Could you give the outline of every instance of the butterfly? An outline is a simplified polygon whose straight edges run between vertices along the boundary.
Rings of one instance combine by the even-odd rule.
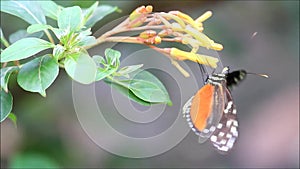
[[[249,73],[244,70],[240,70],[229,72],[229,67],[224,67],[221,73],[213,73],[207,77],[205,85],[192,97],[189,99],[183,107],[183,114],[192,130],[199,136],[199,143],[203,143],[209,139],[218,152],[222,154],[225,154],[231,150],[238,137],[238,130],[237,111],[231,93],[231,87],[238,84],[244,80],[247,74],[254,74],[256,73]],[[267,75],[262,74],[255,74],[264,77],[267,77]]]

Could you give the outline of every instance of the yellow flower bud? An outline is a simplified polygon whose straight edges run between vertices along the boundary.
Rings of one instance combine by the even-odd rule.
[[[194,27],[194,28],[198,28],[196,29],[201,28],[199,27],[203,25],[200,25],[197,23],[188,15],[179,11],[170,11],[169,13],[177,16],[182,19],[187,23]]]
[[[160,44],[162,39],[160,38],[162,37],[156,36],[154,38],[154,44]]]
[[[152,12],[153,8],[151,5],[150,5],[146,6],[147,7],[143,6],[139,7],[132,12],[129,17],[130,21],[132,21],[137,18],[141,16],[143,14],[147,14]]]
[[[217,63],[220,61],[218,60],[220,59],[216,58],[210,56],[198,54],[197,53],[198,57],[198,63],[210,66],[210,67],[215,68],[217,67]]]
[[[161,42],[161,38],[159,36],[155,36],[144,40],[144,43],[150,45],[156,44],[160,44]]]
[[[185,24],[183,20],[179,17],[175,15],[168,13],[161,13],[159,14],[169,20],[172,19],[178,23],[176,24],[179,24],[181,28],[185,28]]]
[[[206,12],[199,17],[195,20],[197,23],[202,23],[203,22],[212,16],[212,12],[210,11],[208,11]]]
[[[197,40],[199,41],[201,46],[208,48],[210,48],[212,44],[212,42],[206,35],[201,32],[200,32],[197,30],[189,26],[187,26],[185,30],[186,32],[192,36]]]
[[[184,30],[180,25],[180,24],[174,22],[174,23],[171,24],[171,27],[174,32],[182,32]]]
[[[179,11],[170,11],[169,13],[177,16],[182,19],[186,21],[187,23],[195,21],[191,18],[191,17],[186,14]]]
[[[152,30],[147,30],[145,31],[141,33],[140,33],[139,37],[145,39],[147,39],[153,37],[157,35],[156,31]]]
[[[131,28],[140,26],[144,23],[147,18],[146,17],[142,17],[140,18],[135,20],[131,22],[131,23],[127,26]]]
[[[173,31],[169,29],[166,30],[166,29],[163,30],[158,33],[158,36],[163,37],[170,35],[170,33]]]
[[[151,13],[153,10],[153,6],[151,5],[147,5],[146,7],[146,11],[147,13]]]
[[[214,43],[211,48],[212,49],[217,51],[221,51],[223,48],[222,44]]]
[[[218,67],[217,66],[218,60],[219,62],[218,58],[215,58],[210,56],[197,54],[195,53],[183,51],[179,49],[175,48],[171,48],[170,55],[175,58],[179,60],[191,60],[191,61],[210,66],[214,68]]]

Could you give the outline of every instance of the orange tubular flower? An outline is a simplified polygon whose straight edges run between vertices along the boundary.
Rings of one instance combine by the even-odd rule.
[[[187,14],[180,11],[160,12],[152,12],[153,8],[150,4],[147,6],[142,6],[135,9],[126,20],[124,20],[121,24],[97,39],[98,44],[106,41],[142,44],[146,45],[155,50],[162,53],[171,59],[171,63],[184,75],[188,78],[188,73],[182,68],[176,60],[188,60],[209,66],[213,68],[217,68],[218,58],[213,57],[197,53],[201,47],[211,50],[220,51],[224,48],[221,44],[217,43],[204,33],[203,22],[212,16],[212,11],[207,11],[196,19],[195,20]],[[167,48],[163,48],[155,45],[162,43],[168,43],[172,45],[171,42],[180,44],[191,48],[191,52],[183,51],[174,47]],[[114,36],[117,34],[126,32],[135,32],[135,36]]]

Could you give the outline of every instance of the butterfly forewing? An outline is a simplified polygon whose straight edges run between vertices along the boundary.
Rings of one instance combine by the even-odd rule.
[[[225,98],[224,99],[225,94],[222,85],[214,85],[213,102],[212,106],[210,110],[210,116],[207,117],[206,121],[206,125],[205,129],[201,132],[200,131],[198,142],[201,143],[205,142],[213,133],[215,131],[216,127],[220,121],[221,118],[223,113]]]
[[[196,135],[199,135],[199,142],[202,143],[206,141],[213,133],[219,123],[223,113],[224,107],[224,99],[225,94],[222,85],[217,85],[207,84],[201,88],[192,98],[187,101],[183,108],[183,114],[192,130],[194,131]]]

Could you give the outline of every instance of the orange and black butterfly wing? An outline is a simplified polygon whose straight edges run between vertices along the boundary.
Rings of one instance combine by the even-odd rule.
[[[212,135],[222,116],[224,107],[224,101],[225,95],[222,85],[213,85],[208,83],[201,88],[191,99],[187,101],[183,108],[183,114],[192,130],[199,136],[199,143],[203,143]]]

